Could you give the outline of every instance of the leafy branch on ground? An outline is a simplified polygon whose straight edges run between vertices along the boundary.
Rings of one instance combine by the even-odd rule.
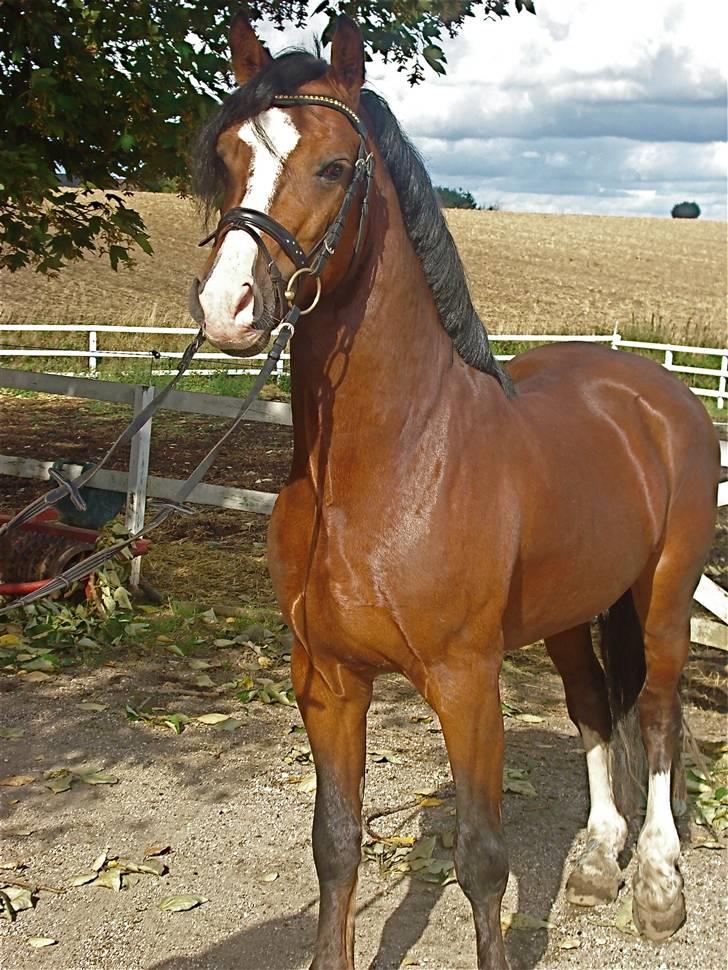
[[[714,743],[701,742],[703,757],[699,766],[691,759],[686,771],[687,791],[691,798],[693,819],[698,825],[706,827],[716,834],[724,832],[728,827],[728,742],[722,741]]]

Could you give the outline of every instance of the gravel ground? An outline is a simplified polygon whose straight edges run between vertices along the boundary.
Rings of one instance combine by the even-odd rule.
[[[219,691],[194,690],[184,660],[135,655],[95,669],[76,668],[36,685],[10,674],[0,676],[0,727],[22,727],[22,739],[0,741],[0,776],[36,775],[55,766],[101,768],[119,777],[118,785],[78,785],[55,796],[36,781],[18,788],[0,787],[0,863],[18,859],[28,867],[9,875],[53,887],[65,887],[103,851],[140,861],[147,845],[171,846],[163,879],[145,875],[121,893],[82,885],[60,895],[41,890],[36,908],[20,913],[14,923],[0,922],[0,969],[7,970],[291,970],[308,966],[315,930],[317,887],[309,843],[313,797],[290,782],[311,767],[284,761],[293,744],[305,742],[290,729],[301,722],[295,708],[236,703]],[[628,889],[633,860],[619,902],[592,911],[567,904],[562,885],[583,843],[587,808],[584,760],[580,742],[562,707],[560,683],[533,648],[504,674],[506,700],[544,717],[538,724],[507,719],[507,765],[527,769],[536,797],[505,794],[505,820],[512,871],[502,911],[546,919],[549,929],[508,931],[507,948],[512,970],[586,968],[717,970],[726,965],[726,852],[690,845],[706,838],[705,829],[690,832],[682,861],[688,908],[688,921],[671,940],[659,947],[618,931],[614,922]],[[437,886],[382,872],[374,861],[361,866],[356,966],[370,970],[408,966],[456,970],[474,966],[474,934],[468,905],[457,885]],[[442,789],[450,779],[438,723],[412,720],[429,712],[400,678],[381,680],[370,719],[366,809],[407,803],[415,791]],[[124,704],[147,696],[171,709],[194,713],[228,710],[243,721],[233,734],[194,724],[181,735],[125,719]],[[429,833],[452,828],[452,801],[375,824],[383,829],[401,819],[404,833]],[[697,739],[720,739],[726,722],[717,710],[688,707],[687,718]],[[160,898],[178,893],[199,893],[210,901],[190,912],[164,913],[158,909]],[[29,946],[30,937],[54,937],[58,944],[37,951]],[[394,761],[376,762],[372,751],[391,751]],[[107,705],[103,712],[79,708],[83,702]],[[240,662],[240,656],[227,649],[226,663]]]

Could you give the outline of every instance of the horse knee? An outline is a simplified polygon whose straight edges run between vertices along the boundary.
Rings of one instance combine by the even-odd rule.
[[[502,832],[491,824],[486,824],[481,820],[463,820],[458,823],[457,842],[455,852],[455,861],[458,880],[462,889],[471,902],[481,901],[494,895],[500,897],[505,889],[509,873],[506,843]]]

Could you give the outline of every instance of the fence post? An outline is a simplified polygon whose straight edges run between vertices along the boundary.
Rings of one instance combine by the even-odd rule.
[[[621,335],[618,329],[618,323],[615,323],[611,344],[611,349],[615,350],[618,349],[621,339]]]
[[[728,380],[728,354],[723,354],[721,358],[721,363],[720,367],[721,375],[719,378],[718,387],[719,396],[717,399],[717,407],[722,410],[724,407],[725,398]]]
[[[97,332],[93,330],[88,333],[88,348],[90,353],[97,351]],[[88,369],[91,376],[96,377],[97,375],[97,360],[96,356],[89,356],[88,361]]]
[[[666,349],[664,355],[664,367],[669,370],[672,370],[673,364],[673,351],[670,349]]]
[[[143,527],[145,515],[147,482],[151,440],[152,420],[150,419],[132,440],[130,452],[128,485],[125,524],[129,532],[136,532]],[[154,386],[139,385],[135,388],[134,401],[134,416],[140,413],[154,398],[156,390]],[[131,584],[134,588],[139,584],[141,568],[141,557],[136,557],[131,564]]]

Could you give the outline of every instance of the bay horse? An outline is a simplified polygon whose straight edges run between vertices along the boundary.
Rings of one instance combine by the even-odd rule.
[[[681,720],[678,681],[688,653],[691,602],[713,535],[719,463],[716,435],[704,407],[681,382],[650,360],[577,341],[529,350],[503,369],[495,360],[426,170],[383,99],[365,87],[362,36],[352,20],[339,19],[328,64],[304,51],[272,57],[240,14],[231,25],[232,62],[238,85],[203,132],[196,152],[199,193],[223,213],[209,258],[190,298],[211,342],[231,355],[250,355],[265,347],[276,322],[278,270],[301,305],[318,303],[297,322],[290,355],[294,441],[291,476],[278,497],[269,527],[269,568],[282,612],[293,633],[292,678],[317,769],[312,845],[321,892],[313,968],[353,968],[355,891],[361,851],[366,719],[376,675],[396,671],[406,676],[439,716],[455,784],[457,820],[455,871],[474,913],[479,968],[506,968],[499,914],[509,868],[500,815],[504,739],[498,679],[504,652],[542,639],[564,683],[567,708],[585,743],[590,799],[586,849],[568,880],[568,899],[587,906],[617,897],[627,825],[614,794],[608,749],[627,713],[637,711],[649,772],[646,817],[638,839],[633,914],[638,930],[655,941],[669,937],[685,919],[679,840],[671,808],[671,788],[679,779]],[[589,623],[601,615],[605,673],[593,650]],[[315,253],[315,270],[299,257]]]

